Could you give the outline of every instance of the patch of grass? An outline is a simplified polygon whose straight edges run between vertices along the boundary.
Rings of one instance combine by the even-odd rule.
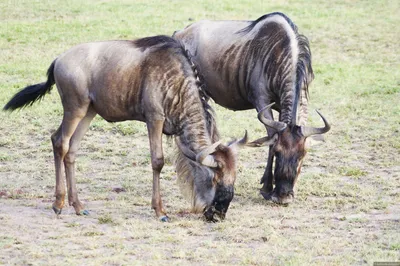
[[[66,227],[73,228],[79,227],[82,225],[80,223],[76,222],[70,222],[72,223],[68,223],[66,226]]]
[[[400,251],[400,243],[393,243],[395,244],[391,244],[389,248],[390,250],[399,251]]]
[[[399,84],[396,86],[388,87],[374,88],[370,90],[366,91],[362,91],[364,92],[357,94],[357,96],[372,96],[372,97],[376,94],[391,95],[395,95],[400,93],[400,86]]]
[[[13,243],[14,243],[15,239],[13,237],[5,236],[0,236],[0,246],[3,250],[4,249],[10,248]]]
[[[124,123],[119,123],[115,126],[116,132],[118,132],[120,134],[125,136],[130,135],[134,135],[142,131],[138,130],[132,122],[122,122]]]
[[[115,223],[110,214],[105,214],[105,215],[98,217],[98,223],[101,224],[115,224]]]
[[[93,231],[87,231],[89,232],[85,232],[84,231],[83,236],[87,236],[91,237],[96,236],[101,236],[105,234],[103,232]]]
[[[348,222],[351,223],[357,223],[361,224],[369,222],[368,221],[368,219],[359,217],[356,218],[348,219]]]
[[[8,154],[2,153],[0,153],[0,162],[3,161],[9,161],[13,159],[13,157]]]
[[[341,175],[348,176],[356,178],[358,178],[367,174],[367,172],[356,167],[344,167],[339,170],[339,172]]]

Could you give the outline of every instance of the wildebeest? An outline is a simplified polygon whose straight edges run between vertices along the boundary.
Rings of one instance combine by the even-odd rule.
[[[214,214],[224,218],[234,192],[233,188],[236,176],[235,160],[236,156],[235,150],[237,146],[246,142],[246,137],[227,146],[220,144],[219,137],[211,107],[200,96],[200,86],[185,50],[178,41],[166,36],[155,36],[131,41],[126,40],[86,43],[75,46],[54,60],[48,69],[46,82],[26,87],[19,92],[5,105],[4,110],[13,110],[27,106],[42,98],[56,84],[64,110],[62,122],[60,126],[51,137],[53,146],[56,176],[55,202],[52,209],[59,215],[63,207],[66,192],[63,174],[65,168],[68,192],[68,203],[74,207],[76,214],[88,214],[79,200],[77,194],[74,167],[76,154],[80,142],[96,114],[111,122],[134,120],[145,122],[147,126],[150,145],[153,180],[152,207],[161,221],[169,220],[163,207],[160,192],[160,173],[164,164],[162,141],[162,133],[175,136],[179,151],[177,163],[177,172],[180,179],[191,193],[194,211],[203,211],[207,220],[214,220]]]
[[[296,26],[286,15],[277,12],[262,16],[254,21],[200,21],[192,24],[180,31],[176,31],[173,37],[183,42],[185,46],[193,57],[193,61],[202,74],[202,78],[206,86],[205,91],[216,103],[233,110],[242,110],[255,108],[259,112],[258,118],[267,128],[268,135],[249,144],[253,146],[270,145],[267,165],[261,181],[263,185],[260,191],[264,198],[272,200],[278,203],[288,203],[292,201],[294,196],[293,188],[300,171],[305,153],[305,139],[314,134],[323,134],[330,130],[330,126],[324,117],[320,115],[326,125],[322,128],[314,128],[306,127],[308,96],[308,86],[314,77],[311,62],[311,54],[307,38],[299,33]],[[274,121],[271,108],[279,111],[279,121]],[[276,157],[274,175],[272,173],[274,156]],[[273,186],[273,179],[275,179],[275,190]]]

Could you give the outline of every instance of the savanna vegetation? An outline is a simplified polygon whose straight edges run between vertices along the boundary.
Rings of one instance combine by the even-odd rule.
[[[135,264],[254,265],[372,265],[374,261],[400,261],[400,44],[400,1],[317,1],[240,1],[236,0],[206,1],[76,1],[6,1],[0,1],[0,101],[1,107],[20,89],[28,85],[44,81],[47,68],[55,57],[75,44],[92,41],[135,38],[161,34],[169,35],[194,21],[205,19],[253,20],[266,13],[280,11],[288,15],[310,41],[315,79],[310,88],[310,125],[319,126],[322,122],[313,109],[320,109],[333,126],[322,142],[315,143],[309,150],[296,188],[294,204],[282,206],[265,201],[259,194],[259,181],[266,165],[267,148],[246,148],[240,151],[235,196],[224,222],[207,224],[200,216],[188,213],[189,205],[179,192],[173,164],[175,147],[172,141],[165,138],[164,142],[166,160],[161,179],[163,201],[171,219],[168,224],[157,220],[151,207],[152,178],[146,125],[139,122],[108,123],[96,116],[82,143],[77,162],[77,177],[80,198],[90,212],[90,216],[76,216],[72,207],[66,207],[58,220],[51,208],[54,197],[55,174],[50,136],[62,120],[62,107],[56,90],[39,103],[12,114],[0,111],[0,265],[127,265]],[[255,110],[233,112],[214,105],[221,134],[225,141],[241,137],[247,128],[251,140],[264,136],[265,130],[257,119]]]

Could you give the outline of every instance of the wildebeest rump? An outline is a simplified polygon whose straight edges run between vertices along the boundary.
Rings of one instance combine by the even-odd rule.
[[[311,54],[308,41],[306,37],[298,33],[297,28],[287,16],[281,13],[272,13],[263,16],[254,21],[201,21],[191,24],[183,30],[174,32],[173,37],[183,42],[192,56],[194,62],[202,75],[202,79],[206,85],[205,90],[218,104],[233,110],[242,110],[256,108],[260,120],[267,128],[268,136],[252,142],[252,146],[270,145],[267,166],[261,181],[264,185],[260,191],[264,197],[279,203],[288,203],[292,201],[294,195],[293,188],[300,171],[303,158],[306,152],[304,147],[305,139],[312,134],[322,134],[328,131],[330,127],[326,120],[321,116],[325,124],[324,128],[309,128],[305,126],[307,118],[308,87],[313,78],[313,72],[311,62]],[[274,121],[271,107],[279,112],[279,121]],[[274,155],[276,157],[275,162],[274,177],[272,173]],[[275,190],[273,186],[273,176],[275,180]]]
[[[235,146],[246,141],[246,138],[229,146],[220,145],[219,137],[210,106],[202,98],[199,91],[199,85],[186,53],[178,41],[166,36],[156,36],[130,41],[112,41],[88,43],[77,45],[55,59],[48,70],[48,78],[46,82],[29,86],[17,93],[5,106],[4,110],[12,110],[33,104],[51,90],[53,84],[57,85],[64,111],[61,125],[51,137],[53,145],[56,175],[56,199],[52,207],[57,214],[61,213],[66,193],[63,172],[65,167],[68,192],[68,202],[75,208],[76,214],[87,214],[78,198],[74,170],[75,158],[80,142],[96,113],[109,122],[129,120],[138,120],[146,123],[149,137],[153,175],[153,183],[152,206],[157,216],[164,221],[168,218],[161,201],[159,176],[164,164],[162,141],[162,133],[175,136],[179,151],[177,169],[179,180],[184,181],[192,195],[193,210],[202,211],[208,220],[214,220],[214,212],[223,218],[233,197],[233,188],[236,176],[235,157]]]

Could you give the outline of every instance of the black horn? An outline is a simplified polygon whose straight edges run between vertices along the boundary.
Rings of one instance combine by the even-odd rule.
[[[196,161],[196,154],[194,152],[184,145],[182,143],[179,138],[180,137],[176,137],[175,140],[177,145],[181,151],[185,156],[191,160]]]
[[[273,145],[276,141],[278,138],[278,134],[275,134],[271,137],[267,136],[256,140],[252,142],[246,144],[246,146],[251,147],[259,147]]]
[[[264,125],[269,127],[275,129],[277,132],[282,131],[287,127],[286,123],[271,120],[266,118],[264,114],[265,112],[269,111],[269,109],[276,103],[271,103],[259,111],[258,116],[259,121],[263,123]]]
[[[248,142],[248,134],[247,130],[245,130],[245,134],[243,138],[239,140],[234,140],[229,143],[228,142],[228,146],[235,147],[240,147],[245,146]]]
[[[323,134],[329,131],[331,127],[330,126],[330,125],[323,115],[317,110],[316,111],[320,116],[324,122],[325,126],[322,128],[307,127],[303,126],[301,127],[302,133],[304,137],[308,137],[312,135],[321,134]]]

